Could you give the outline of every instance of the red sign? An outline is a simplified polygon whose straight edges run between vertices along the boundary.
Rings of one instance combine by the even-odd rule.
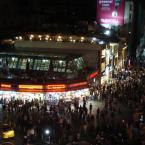
[[[97,0],[97,23],[102,24],[106,24],[119,25],[123,25],[124,21],[124,0]]]
[[[71,88],[75,87],[86,86],[87,84],[87,82],[79,82],[81,83],[70,84],[69,87]]]
[[[97,70],[96,72],[94,72],[87,77],[88,81],[89,80],[94,78],[99,74]]]

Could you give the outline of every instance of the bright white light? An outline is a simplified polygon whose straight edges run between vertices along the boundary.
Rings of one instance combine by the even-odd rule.
[[[112,13],[112,17],[117,17],[118,14],[117,11],[113,11]]]
[[[93,41],[97,41],[97,38],[95,37],[92,38]]]
[[[84,40],[84,37],[81,37],[81,40]]]
[[[77,40],[73,40],[74,44],[76,41]]]
[[[40,38],[43,36],[39,35],[37,36]]]
[[[19,40],[22,40],[22,36],[19,36]]]
[[[59,36],[58,35],[58,39],[61,39],[63,37]]]
[[[51,132],[47,129],[46,131],[45,129],[45,134],[49,135],[50,133]]]
[[[30,37],[33,38],[35,36],[31,34]]]
[[[110,30],[106,30],[104,33],[105,35],[110,36],[111,33]]]
[[[48,41],[48,37],[45,37],[45,40]]]
[[[109,77],[109,67],[107,66],[105,72],[107,77],[108,75]]]
[[[17,40],[20,38],[16,37],[14,38]]]
[[[100,41],[99,44],[104,44],[104,41]]]

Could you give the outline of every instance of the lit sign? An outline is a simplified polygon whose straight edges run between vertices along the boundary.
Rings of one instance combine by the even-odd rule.
[[[88,76],[88,79],[92,79],[96,77],[98,75],[98,71],[97,71],[93,73]]]
[[[43,89],[43,86],[41,85],[19,85],[19,87],[18,85],[19,89]]]
[[[1,84],[1,87],[4,88],[11,88],[11,84]]]
[[[87,82],[79,82],[81,83],[70,84],[69,87],[77,87],[87,85]]]
[[[39,89],[19,89],[19,92],[43,92],[43,90]]]
[[[124,21],[124,0],[97,0],[97,23],[102,24],[106,24],[119,25],[123,25]]]
[[[56,85],[48,85],[45,87],[49,90],[50,90],[57,89],[55,90],[60,89],[65,89],[66,87],[66,85],[64,84],[60,84]]]

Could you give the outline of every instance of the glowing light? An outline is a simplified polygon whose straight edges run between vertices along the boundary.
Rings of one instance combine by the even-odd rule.
[[[45,134],[48,135],[50,134],[50,132],[47,128],[47,130],[45,130]]]
[[[66,85],[64,84],[59,84],[57,85],[47,85],[46,88],[50,90],[57,89],[65,89],[66,87]]]
[[[97,41],[97,38],[95,37],[92,38],[93,41]]]
[[[22,40],[23,39],[22,36],[19,36],[19,40]]]
[[[58,35],[58,39],[61,39],[63,37],[59,36]]]
[[[34,37],[35,36],[31,34],[29,37],[29,38],[31,41]]]
[[[110,30],[106,30],[104,33],[105,35],[110,36],[111,32]]]
[[[75,87],[87,85],[87,82],[79,82],[81,83],[70,84],[69,87]]]
[[[81,36],[81,40],[84,40],[86,38],[82,37]]]
[[[57,41],[62,41],[62,36],[58,36]]]
[[[76,41],[77,40],[73,40],[74,44]]]
[[[45,40],[48,41],[48,37],[45,37]]]
[[[19,89],[43,89],[43,86],[41,85],[19,85],[19,87],[18,85]]]
[[[100,41],[99,44],[104,44],[104,41]]]
[[[1,87],[6,88],[11,88],[11,84],[1,84]]]

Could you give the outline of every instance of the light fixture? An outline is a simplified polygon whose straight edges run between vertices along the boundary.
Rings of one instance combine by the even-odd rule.
[[[102,44],[100,45],[104,44],[104,41],[99,41],[99,44]]]
[[[92,38],[93,41],[97,41],[97,38],[95,37]]]
[[[62,61],[62,60],[60,60],[59,62],[61,65]]]
[[[63,37],[59,36],[58,35],[58,39],[61,39]]]
[[[74,38],[73,42],[75,43],[76,41]]]
[[[46,135],[49,135],[50,133],[49,129],[46,129],[45,132]]]
[[[31,34],[30,37],[33,38],[35,36]]]
[[[48,37],[45,37],[45,40],[48,41]]]
[[[81,37],[81,40],[84,40],[84,37]]]
[[[19,40],[22,40],[22,36],[19,36]]]
[[[60,41],[58,42],[62,41],[62,36],[58,36],[57,39],[57,41]]]
[[[110,30],[106,30],[104,33],[105,35],[110,36],[111,35],[111,31]]]
[[[31,34],[29,37],[29,38],[31,41],[34,37],[35,36]]]
[[[16,37],[14,38],[17,40],[20,38]]]
[[[85,38],[83,37],[81,37],[81,42],[83,42]]]

